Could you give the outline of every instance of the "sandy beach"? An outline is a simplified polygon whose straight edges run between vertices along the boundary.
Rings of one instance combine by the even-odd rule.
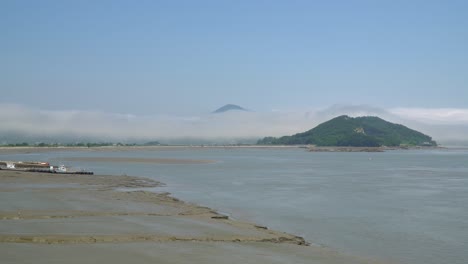
[[[0,253],[2,257],[2,263],[81,263],[86,262],[105,263],[281,263],[377,263],[371,261],[343,255],[325,248],[310,245],[300,237],[273,230],[251,223],[233,220],[208,208],[179,200],[166,193],[141,190],[148,187],[155,191],[161,183],[148,179],[130,176],[68,175],[33,173],[0,170]]]

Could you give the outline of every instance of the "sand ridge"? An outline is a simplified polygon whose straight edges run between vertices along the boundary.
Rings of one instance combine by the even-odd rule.
[[[44,209],[33,206],[0,211],[0,242],[17,243],[85,243],[150,241],[154,242],[175,241],[219,241],[242,242],[247,241],[284,243],[307,244],[302,238],[280,232],[260,228],[252,224],[232,220],[211,209],[182,201],[165,192],[157,193],[143,190],[129,191],[118,191],[119,188],[131,188],[154,187],[162,185],[153,180],[129,176],[69,175],[0,171],[0,180],[5,184],[0,187],[0,193],[11,193],[12,184],[18,189],[21,184],[27,182],[30,193],[39,200],[47,199],[49,203]],[[113,223],[115,227],[107,230],[105,225]],[[35,221],[36,229],[31,227],[31,221]],[[177,230],[174,234],[166,230]],[[83,218],[87,222],[82,224]],[[63,184],[57,187],[57,183]]]
[[[301,237],[273,230],[252,223],[234,220],[209,208],[180,200],[165,192],[157,192],[158,187],[163,184],[153,180],[130,176],[82,175],[67,175],[4,171],[0,170],[0,253],[3,263],[111,263],[115,264],[124,263],[221,263],[225,264],[244,263],[268,264],[273,263],[359,264],[364,263],[383,263],[377,261],[344,255],[326,248],[311,246]],[[150,187],[152,191],[140,189]]]
[[[185,159],[167,158],[142,158],[120,157],[69,157],[60,159],[63,161],[67,161],[76,162],[76,161],[83,162],[104,162],[127,163],[143,163],[164,164],[205,164],[214,163],[217,161],[211,160]]]

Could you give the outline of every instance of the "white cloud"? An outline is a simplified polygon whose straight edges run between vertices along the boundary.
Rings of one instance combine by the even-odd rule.
[[[444,108],[395,108],[390,110],[390,112],[401,117],[408,119],[418,120],[422,122],[434,124],[468,124],[468,109]]]

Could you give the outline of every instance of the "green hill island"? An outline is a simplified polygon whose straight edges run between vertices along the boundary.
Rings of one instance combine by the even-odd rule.
[[[399,124],[395,124],[384,120],[378,117],[370,116],[358,117],[354,118],[346,115],[342,115],[323,123],[308,131],[290,136],[284,136],[279,138],[271,137],[266,137],[258,141],[257,144],[262,145],[314,145],[322,147],[380,147],[384,146],[393,147],[418,146],[437,146],[437,143],[429,136]]]

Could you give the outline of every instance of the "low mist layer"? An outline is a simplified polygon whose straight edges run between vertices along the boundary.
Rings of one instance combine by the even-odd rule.
[[[29,108],[21,105],[11,104],[0,104],[0,132],[1,140],[8,141],[10,136],[27,137],[65,138],[67,140],[89,139],[118,141],[133,140],[157,140],[163,143],[168,142],[172,143],[185,139],[197,139],[206,141],[227,143],[234,142],[253,142],[257,139],[267,136],[276,136],[289,135],[309,130],[322,122],[342,114],[353,116],[378,116],[391,122],[399,123],[427,134],[442,144],[463,144],[468,141],[468,109],[455,109],[443,108],[439,109],[405,108],[382,109],[377,107],[362,105],[337,105],[324,109],[260,112],[228,112],[220,114],[208,114],[197,116],[170,116],[166,115],[146,116],[141,116],[93,111],[53,111]]]

